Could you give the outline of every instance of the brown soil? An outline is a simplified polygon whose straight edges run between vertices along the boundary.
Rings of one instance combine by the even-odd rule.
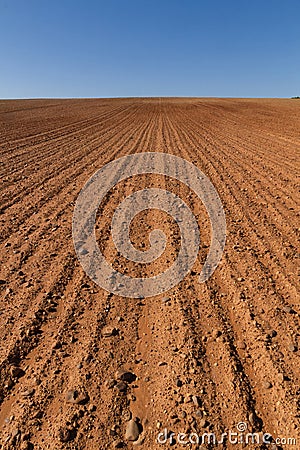
[[[157,435],[166,428],[175,433],[215,433],[219,440],[223,432],[235,431],[238,422],[247,422],[249,432],[271,433],[274,438],[296,438],[299,444],[275,446],[267,448],[300,448],[300,330],[297,268],[299,264],[299,217],[297,213],[297,149],[299,154],[300,106],[296,100],[162,99],[62,100],[0,101],[1,197],[0,211],[1,233],[0,318],[1,332],[0,371],[0,449],[97,449],[128,448],[163,449],[171,446],[157,443]],[[124,273],[142,273],[146,276],[163,271],[176,257],[179,238],[176,223],[165,213],[150,211],[136,217],[131,231],[133,243],[139,248],[147,248],[148,231],[159,222],[170,239],[164,256],[147,268],[127,263],[114,249],[109,235],[111,214],[120,201],[138,188],[149,186],[166,187],[179,195],[189,203],[199,221],[202,243],[198,261],[188,277],[166,294],[140,300],[118,297],[103,290],[89,279],[78,262],[72,242],[72,216],[76,198],[88,178],[106,163],[120,156],[145,151],[155,151],[175,154],[196,164],[212,181],[223,203],[227,222],[227,241],[222,260],[212,277],[204,285],[197,282],[210,240],[210,228],[204,208],[185,186],[162,176],[145,176],[129,179],[111,192],[98,215],[97,234],[100,246],[108,259]],[[125,440],[126,427],[131,415],[140,419],[141,436],[135,445]],[[261,445],[235,445],[228,442],[221,445],[183,446],[177,442],[171,448],[265,448]],[[136,380],[116,384],[116,371],[122,367],[136,374]],[[111,337],[104,337],[107,326],[117,329]]]

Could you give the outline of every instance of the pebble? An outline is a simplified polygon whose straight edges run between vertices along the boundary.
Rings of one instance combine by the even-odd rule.
[[[288,350],[292,352],[296,352],[298,350],[297,346],[296,346],[293,344],[289,344],[288,349]]]
[[[62,345],[60,341],[58,341],[54,342],[51,346],[51,348],[52,350],[59,349],[63,346]]]
[[[159,367],[167,365],[168,364],[164,361],[160,361],[158,364]]]
[[[264,381],[263,384],[263,388],[268,389],[272,388],[272,383],[271,383],[268,381]]]
[[[284,305],[283,310],[285,313],[292,314],[294,312],[292,308],[289,306],[285,306]]]
[[[14,378],[18,378],[22,377],[25,373],[24,370],[23,370],[19,367],[15,366],[11,366],[10,371],[11,376]]]
[[[126,392],[127,390],[127,384],[123,381],[118,382],[115,386],[115,388],[119,390],[121,392]]]
[[[212,336],[215,340],[216,339],[222,335],[220,334],[222,334],[220,330],[215,330],[212,332]]]
[[[244,350],[246,349],[246,345],[245,342],[241,341],[238,341],[237,344],[237,348],[240,349]]]
[[[108,389],[111,389],[117,384],[115,380],[113,379],[110,379],[106,380],[105,384]]]
[[[124,447],[124,443],[121,441],[115,441],[113,444],[113,448],[122,448]]]
[[[116,432],[115,425],[114,427],[108,430],[108,435],[113,437],[118,435],[117,430]]]
[[[61,428],[59,432],[59,437],[61,441],[62,442],[66,443],[71,441],[74,439],[75,435],[74,430],[71,430],[65,427],[66,428]]]
[[[117,335],[119,330],[114,327],[110,326],[107,326],[103,328],[101,333],[102,335],[102,337],[109,337]]]
[[[4,297],[8,296],[13,293],[13,290],[12,289],[8,287],[5,291],[5,296]]]
[[[127,382],[127,383],[131,383],[136,380],[137,377],[136,376],[133,372],[127,371],[123,369],[120,369],[116,372],[115,377],[117,380],[121,380]]]
[[[202,428],[207,428],[209,424],[209,423],[206,419],[202,419],[199,423],[199,426]]]
[[[76,390],[69,390],[66,394],[66,402],[71,404],[75,404],[79,405],[80,404],[84,404],[88,402],[89,400],[89,398],[87,394],[83,392],[79,392]]]
[[[249,414],[248,419],[251,426],[254,427],[255,427],[256,423],[256,415],[252,412],[250,413]]]
[[[181,394],[180,396],[179,394],[178,401],[179,404],[184,402],[184,398]]]
[[[33,388],[30,388],[26,390],[21,393],[21,396],[24,397],[29,397],[33,395],[35,391]]]
[[[129,441],[136,441],[138,438],[140,433],[138,425],[134,419],[131,419],[128,423],[126,428],[125,439]]]
[[[199,398],[195,395],[193,395],[192,398],[192,400],[195,406],[201,406],[201,402]]]
[[[132,418],[132,414],[130,410],[124,410],[122,413],[122,418],[126,421],[130,421]]]
[[[278,373],[278,377],[277,375],[278,380],[280,383],[284,381],[284,374],[280,373]]]
[[[27,441],[22,441],[24,442],[21,442],[19,449],[22,450],[33,450],[34,448],[33,444],[31,442]]]

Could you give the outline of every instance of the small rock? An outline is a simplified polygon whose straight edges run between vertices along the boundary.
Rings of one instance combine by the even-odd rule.
[[[249,413],[248,419],[250,424],[254,429],[256,425],[256,416],[254,412],[250,412],[252,413]]]
[[[22,441],[29,441],[30,437],[30,433],[24,433],[22,436]]]
[[[108,430],[108,435],[114,437],[118,435],[118,434],[115,428],[114,427]]]
[[[293,344],[289,344],[288,349],[288,350],[292,352],[296,352],[298,350],[297,346]]]
[[[220,334],[222,334],[220,330],[215,330],[212,332],[212,336],[215,340],[216,339],[222,335]]]
[[[147,427],[148,427],[149,423],[149,419],[146,417],[145,417],[142,422],[142,424],[144,428]]]
[[[272,383],[271,383],[268,381],[264,381],[262,384],[264,389],[268,389],[272,388]]]
[[[291,307],[286,305],[287,306],[285,306],[282,308],[285,313],[289,314],[293,314],[294,311],[293,310]]]
[[[159,367],[167,365],[168,364],[164,361],[160,361],[158,364]]]
[[[63,428],[61,428],[59,432],[59,437],[61,442],[66,443],[72,441],[75,437],[75,430],[72,429],[72,430],[65,427]]]
[[[132,414],[130,410],[124,410],[122,413],[122,418],[127,422],[131,420],[132,418]]]
[[[238,341],[237,344],[237,348],[243,350],[247,349],[246,348],[246,345],[244,341]]]
[[[179,395],[178,400],[179,405],[180,404],[184,402],[184,397],[181,395]]]
[[[123,369],[119,369],[116,373],[115,375],[115,379],[124,381],[128,383],[131,383],[136,380],[137,377],[136,376],[134,373]]]
[[[284,381],[284,374],[280,373],[278,373],[277,378],[280,383]]]
[[[102,337],[109,337],[117,335],[119,330],[114,327],[110,326],[107,326],[103,328],[101,333],[102,335]]]
[[[20,435],[21,433],[19,429],[17,428],[13,430],[11,434],[11,435],[13,439],[17,439]]]
[[[86,404],[89,400],[89,398],[87,394],[83,392],[79,392],[76,390],[69,390],[66,394],[66,402],[68,403],[80,405],[78,404]]]
[[[124,447],[124,443],[121,441],[115,441],[113,444],[113,448],[118,448],[116,449],[121,448],[122,448]]]
[[[51,346],[51,348],[52,350],[59,349],[63,346],[62,345],[60,341],[58,341],[54,342]]]
[[[175,383],[177,387],[182,387],[183,384],[181,380],[180,379],[176,379],[176,382]]]
[[[105,385],[109,388],[107,389],[111,389],[117,384],[115,380],[113,379],[108,379],[105,383]]]
[[[7,381],[7,383],[3,386],[6,388],[11,389],[14,385],[14,383],[12,379],[10,377]]]
[[[25,375],[24,369],[23,371],[20,367],[15,366],[11,366],[10,371],[11,376],[14,378],[19,378]]]
[[[118,382],[115,386],[115,388],[119,390],[121,392],[126,392],[127,390],[127,384],[123,381]]]
[[[138,438],[140,433],[138,425],[135,420],[131,419],[128,423],[126,428],[125,439],[129,441],[136,441]]]
[[[21,393],[21,396],[24,397],[29,397],[33,395],[35,391],[33,388],[30,388],[26,390]]]
[[[6,297],[13,293],[13,290],[12,289],[8,287],[9,288],[6,288],[4,297]]]
[[[199,426],[202,428],[207,428],[209,424],[209,423],[206,419],[202,419],[199,423]]]
[[[195,406],[201,406],[201,402],[199,398],[195,395],[193,395],[192,398],[192,400]]]
[[[28,441],[24,441],[22,442],[21,442],[20,446],[20,450],[32,450],[34,449],[34,445],[30,442]]]
[[[7,283],[6,280],[0,279],[0,285],[3,285]]]

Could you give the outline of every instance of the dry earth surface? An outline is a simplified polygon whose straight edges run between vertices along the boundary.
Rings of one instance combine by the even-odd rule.
[[[0,371],[0,448],[33,450],[139,448],[152,449],[175,448],[229,449],[240,448],[300,448],[300,314],[297,271],[299,267],[299,229],[297,171],[300,143],[300,103],[296,100],[144,98],[138,99],[45,100],[22,100],[0,101],[1,197],[0,209],[1,235],[0,317],[1,333]],[[134,264],[118,254],[111,239],[110,224],[114,209],[127,195],[144,186],[166,188],[182,197],[195,213],[201,232],[201,247],[198,260],[189,275],[169,292],[152,298],[138,299],[122,298],[104,291],[88,278],[76,257],[72,239],[72,217],[76,198],[88,178],[106,163],[120,156],[147,151],[171,153],[192,162],[210,178],[222,200],[227,220],[227,240],[222,260],[212,277],[202,285],[197,280],[210,245],[210,226],[205,209],[195,194],[182,184],[164,176],[146,175],[129,179],[112,189],[99,209],[96,229],[99,245],[109,262],[121,272],[145,277],[162,272],[177,258],[180,240],[177,223],[164,212],[150,210],[137,216],[131,227],[131,241],[139,249],[149,249],[148,234],[158,224],[168,237],[166,252],[150,265]],[[246,422],[248,432],[269,433],[275,438],[298,439],[297,445],[234,444],[225,439],[223,444],[183,445],[178,442],[177,433],[214,433],[219,440],[224,432],[236,432],[238,422]],[[166,429],[175,433],[172,443],[159,444],[156,437]]]

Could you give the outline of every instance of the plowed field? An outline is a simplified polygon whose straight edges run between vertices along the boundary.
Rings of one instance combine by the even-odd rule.
[[[239,448],[300,448],[300,376],[299,237],[299,194],[298,185],[300,137],[300,103],[296,100],[142,98],[136,99],[48,100],[22,100],[0,101],[0,152],[1,156],[0,237],[0,315],[1,337],[0,362],[0,449],[91,449],[134,448],[157,449],[170,448],[170,441],[162,444],[164,429],[173,434],[172,448],[232,449]],[[110,234],[110,223],[114,210],[126,196],[143,187],[166,188],[186,200],[197,218],[201,234],[199,257],[192,271],[176,286],[164,294],[140,299],[118,297],[103,290],[86,275],[77,258],[72,239],[72,217],[77,196],[88,179],[106,163],[122,156],[142,152],[164,152],[179,156],[193,163],[208,176],[218,192],[224,208],[227,226],[227,240],[221,263],[206,283],[198,283],[198,277],[210,244],[210,226],[205,208],[187,187],[167,177],[151,174],[129,178],[112,189],[98,212],[96,231],[99,246],[107,259],[119,270],[134,277],[138,273],[146,277],[164,271],[176,257],[180,238],[177,225],[168,214],[156,209],[141,213],[134,219],[131,229],[132,243],[140,250],[149,248],[148,233],[156,227],[163,229],[168,238],[165,254],[150,265],[134,264],[115,251]],[[228,433],[237,431],[241,432],[273,435],[273,445],[233,443]],[[223,432],[228,434],[219,445],[205,441],[201,447],[189,442],[197,438],[192,434],[214,433],[219,442]],[[125,434],[132,418],[139,433],[131,442]],[[181,443],[177,433],[185,433],[186,446]],[[295,446],[289,438],[297,439]]]

